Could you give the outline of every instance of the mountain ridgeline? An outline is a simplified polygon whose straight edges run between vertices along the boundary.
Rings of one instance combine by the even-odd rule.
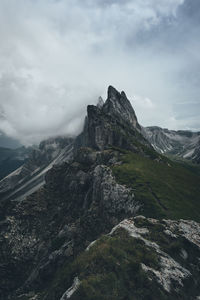
[[[199,299],[200,293],[200,212],[200,173],[198,165],[188,164],[184,161],[178,162],[163,155],[169,144],[173,147],[171,135],[160,129],[144,128],[139,124],[135,113],[124,92],[119,93],[116,89],[110,86],[105,104],[101,98],[97,106],[88,105],[83,132],[75,138],[59,137],[42,142],[38,148],[33,150],[24,165],[0,181],[0,300],[51,300],[80,299],[127,300]],[[195,148],[193,154],[198,152],[198,134],[194,134]],[[180,133],[185,138],[189,133]]]
[[[200,132],[181,131],[181,130],[177,131],[165,129],[159,127],[153,126],[155,127],[148,127],[144,128],[143,133],[147,139],[152,145],[157,152],[164,154],[169,155],[173,158],[179,159],[183,159],[191,161],[194,163],[200,164]]]

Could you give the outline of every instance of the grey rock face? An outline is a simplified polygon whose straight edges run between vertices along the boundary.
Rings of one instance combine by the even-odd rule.
[[[74,280],[73,284],[63,295],[60,300],[65,300],[70,298],[78,288],[80,283],[79,279],[78,278],[77,276]]]
[[[110,86],[108,88],[108,97],[103,109],[104,112],[110,115],[114,115],[119,118],[124,120],[131,124],[133,127],[140,131],[140,126],[138,123],[136,115],[132,106],[126,95],[123,91],[120,94],[114,87]]]
[[[5,218],[2,216],[2,221],[0,224],[0,241],[4,246],[1,251],[0,260],[0,267],[3,263],[4,272],[0,272],[0,280],[4,279],[4,290],[0,290],[0,294],[7,300],[8,294],[12,295],[11,299],[15,299],[19,296],[44,287],[46,278],[53,279],[56,272],[63,263],[67,261],[71,261],[72,257],[87,247],[88,243],[97,238],[102,233],[110,232],[108,231],[126,216],[134,216],[141,206],[136,202],[132,190],[121,185],[116,182],[112,174],[110,167],[119,160],[119,153],[113,150],[97,151],[81,148],[72,162],[54,166],[46,173],[46,184],[38,191],[20,202],[13,202],[8,200],[2,208]],[[16,272],[10,272],[14,266]],[[13,267],[8,263],[13,260]],[[14,281],[17,276],[18,280]],[[15,282],[12,287],[12,282]]]
[[[135,215],[141,206],[134,201],[134,196],[133,192],[129,189],[122,185],[117,184],[112,174],[111,169],[103,165],[99,165],[94,169],[93,176],[94,180],[93,187],[93,192],[92,197],[94,202],[99,201],[102,207],[106,208],[110,212],[116,214],[124,210],[126,214],[130,213]]]
[[[141,216],[136,216],[138,217],[123,220],[113,228],[109,234],[110,237],[120,237],[122,230],[128,233],[130,239],[134,239],[137,244],[138,240],[146,249],[146,250],[151,252],[152,257],[156,258],[157,264],[152,267],[145,261],[145,257],[141,257],[140,264],[141,269],[144,271],[150,283],[159,290],[161,290],[163,299],[197,299],[200,292],[200,264],[199,260],[200,252],[200,224],[193,221],[185,220],[176,221],[168,220],[158,220]],[[151,290],[146,298],[141,292],[141,299],[161,299],[154,294],[155,298],[151,298]],[[100,241],[96,241],[91,243],[87,250],[88,251]],[[183,252],[188,255],[183,256]]]
[[[154,230],[154,226],[158,226],[159,222],[154,219],[147,219],[142,216],[138,216],[135,223],[134,220],[124,220],[112,230],[112,235],[118,228],[122,228],[129,232],[131,237],[139,239],[143,241],[147,247],[151,248],[159,257],[160,265],[160,270],[156,270],[142,263],[142,267],[145,272],[149,273],[150,277],[149,278],[151,281],[152,279],[151,275],[155,276],[155,278],[159,284],[163,287],[163,289],[170,293],[172,284],[172,282],[176,282],[176,286],[183,287],[183,280],[192,275],[190,271],[181,266],[181,265],[165,252],[161,248],[158,242],[149,238],[150,232]],[[136,226],[138,219],[145,223],[150,225],[150,229],[145,226],[141,228]],[[166,225],[165,230],[168,230]],[[176,236],[177,241],[179,236]],[[163,228],[164,229],[164,225]]]
[[[150,144],[148,142],[141,133],[141,128],[138,122],[134,111],[131,105],[124,92],[120,93],[111,86],[108,89],[108,97],[104,105],[97,106],[89,105],[87,109],[87,115],[83,131],[77,138],[75,142],[75,149],[79,149],[81,147],[90,147],[98,150],[102,150],[107,149],[110,147],[119,147],[135,151],[140,151],[137,143],[141,143],[141,144],[151,148]]]
[[[142,129],[143,134],[148,141],[149,141],[156,151],[163,154],[169,154],[173,155],[178,158],[182,158],[191,160],[195,163],[200,163],[200,132],[181,131],[177,131],[165,129],[159,127],[153,126],[155,127],[147,127]]]

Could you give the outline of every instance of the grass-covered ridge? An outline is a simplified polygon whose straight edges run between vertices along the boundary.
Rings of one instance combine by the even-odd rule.
[[[77,299],[86,300],[116,300],[125,299],[129,300],[150,299],[167,299],[165,292],[154,282],[149,280],[147,275],[143,270],[141,266],[142,262],[150,266],[155,269],[159,269],[159,257],[153,252],[145,246],[144,242],[138,239],[134,239],[130,237],[126,230],[118,228],[111,236],[109,235],[101,237],[89,250],[84,252],[75,259],[75,261],[70,264],[66,264],[59,272],[52,285],[47,299],[56,299],[53,297],[60,297],[64,291],[63,287],[72,284],[74,276],[78,276],[80,281],[80,285],[76,292],[69,298],[73,300]],[[57,294],[52,295],[52,291]]]
[[[75,263],[79,271],[81,283],[80,287],[72,299],[114,299],[132,299],[133,295],[135,295],[136,299],[141,299],[145,296],[149,295],[150,291],[153,293],[153,284],[150,283],[145,273],[142,269],[140,263],[144,262],[152,267],[157,268],[159,267],[158,257],[151,251],[145,247],[144,242],[130,238],[127,232],[123,229],[118,229],[114,236],[105,236],[99,240],[97,242],[87,253],[87,251],[80,256],[78,258]],[[155,290],[158,294],[158,289]]]
[[[136,200],[143,204],[143,207],[141,213],[149,217],[161,218],[165,217],[173,219],[180,219],[178,218],[192,219],[200,222],[200,176],[199,167],[190,166],[186,164],[174,162],[166,158],[162,159],[154,159],[130,152],[126,152],[122,159],[123,163],[113,167],[113,172],[118,182],[119,182],[133,188],[135,194]]]
[[[60,299],[66,290],[73,284],[74,278],[78,278],[79,284],[70,297],[71,300],[153,300],[196,299],[195,295],[199,295],[199,271],[198,266],[199,248],[189,240],[179,231],[175,227],[171,231],[177,235],[168,234],[170,228],[164,220],[160,221],[153,219],[148,219],[142,216],[141,216],[121,222],[122,226],[115,227],[111,234],[104,235],[91,245],[88,249],[77,256],[73,262],[64,264],[58,271],[54,279],[50,284],[45,298],[41,295],[41,299],[49,300]],[[143,266],[147,266],[162,276],[163,281],[159,281],[160,276],[156,277],[154,273],[146,271]],[[163,266],[163,258],[168,259]],[[179,278],[179,269],[183,275]],[[134,234],[130,236],[128,229]],[[175,225],[180,225],[178,220]],[[180,269],[182,265],[185,269]],[[186,273],[193,276],[187,276]],[[186,256],[182,255],[187,252]],[[142,228],[146,230],[141,231]]]

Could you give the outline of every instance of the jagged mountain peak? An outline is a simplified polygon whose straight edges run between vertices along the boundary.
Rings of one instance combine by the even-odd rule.
[[[111,85],[108,87],[107,96],[108,100],[109,99],[113,98],[114,100],[117,96],[119,99],[121,95],[122,96],[126,98],[127,98],[127,97],[124,91],[121,91],[121,93],[114,87]]]
[[[114,114],[119,116],[136,128],[140,131],[140,126],[138,123],[136,115],[134,110],[124,91],[120,92],[116,90],[113,86],[109,86],[108,89],[107,95],[107,99],[103,107],[103,111],[109,114]]]
[[[110,86],[108,88],[108,94],[106,102],[103,103],[102,97],[96,106],[92,105],[88,105],[87,110],[87,115],[83,131],[77,138],[75,144],[75,149],[82,147],[90,147],[95,149],[102,150],[110,147],[111,146],[120,147],[133,150],[135,147],[136,141],[149,146],[151,145],[148,142],[142,135],[141,128],[137,120],[137,118],[133,108],[125,93],[126,92],[118,92],[114,87]]]
[[[117,97],[115,96],[120,96],[120,95],[119,91],[112,86],[110,85],[108,88],[107,94],[108,98],[107,96],[108,99],[113,98]]]

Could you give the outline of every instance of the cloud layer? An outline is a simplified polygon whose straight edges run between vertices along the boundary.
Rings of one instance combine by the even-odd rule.
[[[35,143],[46,137],[58,134],[75,134],[80,132],[87,104],[95,103],[99,95],[105,96],[107,86],[111,84],[126,91],[133,104],[141,124],[146,125],[157,125],[177,129],[200,129],[199,119],[197,111],[200,107],[199,100],[199,84],[200,74],[199,69],[200,55],[198,38],[200,31],[197,12],[193,5],[198,5],[198,0],[162,0],[105,0],[46,0],[42,1],[34,0],[1,0],[0,5],[0,37],[1,41],[0,56],[0,129],[8,135],[20,139],[21,143],[28,144]]]

